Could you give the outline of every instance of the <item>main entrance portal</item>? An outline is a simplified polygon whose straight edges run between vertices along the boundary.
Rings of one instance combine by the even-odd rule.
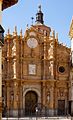
[[[27,115],[31,116],[29,115],[34,115],[35,114],[36,104],[37,106],[38,97],[36,93],[37,92],[31,91],[30,91],[26,93],[25,98],[25,113],[26,117]]]

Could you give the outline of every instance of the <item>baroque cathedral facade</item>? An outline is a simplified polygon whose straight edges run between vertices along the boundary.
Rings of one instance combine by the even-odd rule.
[[[9,116],[7,117],[18,116],[24,116],[35,115],[36,113],[39,115],[46,115],[51,116],[62,115],[66,115],[68,114],[73,115],[73,87],[72,89],[73,81],[73,63],[73,57],[72,59],[73,52],[73,48],[71,49],[64,45],[59,43],[58,38],[58,34],[55,35],[55,31],[52,31],[50,27],[44,25],[43,16],[42,9],[41,11],[41,6],[39,6],[38,11],[36,15],[36,24],[31,26],[32,27],[26,29],[24,36],[22,34],[22,30],[20,31],[20,35],[17,34],[17,30],[15,26],[15,32],[14,30],[13,35],[11,35],[8,29],[8,33],[5,37],[4,45],[3,50],[2,68],[3,72],[2,94],[3,100],[3,116],[4,118],[7,114]],[[71,37],[72,28],[73,24],[72,22],[70,29],[70,35]],[[72,37],[73,39],[73,35],[72,33]],[[73,41],[72,44],[73,46]]]

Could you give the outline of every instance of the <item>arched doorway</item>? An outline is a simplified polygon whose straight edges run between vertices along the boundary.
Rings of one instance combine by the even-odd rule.
[[[25,96],[25,115],[29,116],[27,115],[31,116],[29,115],[34,115],[35,113],[35,109],[38,101],[38,97],[36,93],[37,92],[32,91],[28,91]]]

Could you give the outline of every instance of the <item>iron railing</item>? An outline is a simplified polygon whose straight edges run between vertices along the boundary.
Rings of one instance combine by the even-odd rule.
[[[16,109],[11,110],[7,110],[5,109],[2,114],[2,116],[7,118],[8,117],[37,117],[35,116],[40,117],[49,117],[62,116],[69,116],[68,111],[66,108],[64,111],[62,111],[58,109],[50,109],[44,108],[46,109],[38,109],[37,113],[35,109],[35,112],[28,111],[27,114],[25,109],[21,109],[15,110]],[[14,114],[15,112],[16,110],[16,115]]]

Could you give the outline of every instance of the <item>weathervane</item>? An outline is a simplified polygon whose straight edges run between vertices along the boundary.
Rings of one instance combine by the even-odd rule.
[[[39,11],[41,11],[41,5],[38,6]]]

